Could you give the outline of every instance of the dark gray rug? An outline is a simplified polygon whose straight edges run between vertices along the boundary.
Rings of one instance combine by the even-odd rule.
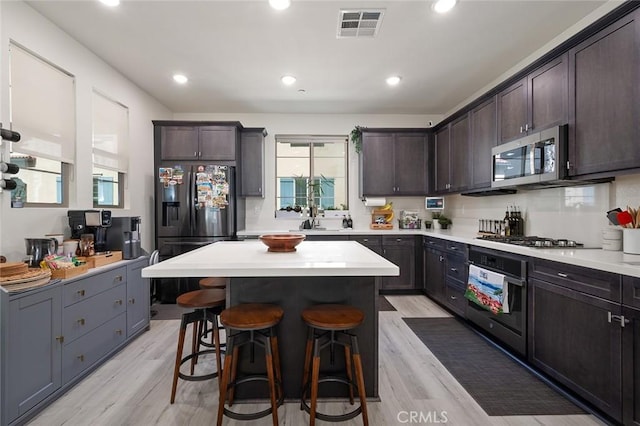
[[[402,318],[406,323],[445,367],[486,412],[490,416],[543,415],[558,415],[583,414],[584,411],[558,393],[520,365],[479,336],[460,321],[454,318]]]
[[[396,308],[383,296],[378,296],[378,311],[396,311]]]

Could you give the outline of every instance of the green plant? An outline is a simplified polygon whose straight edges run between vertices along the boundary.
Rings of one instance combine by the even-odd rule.
[[[366,127],[358,126],[358,125],[351,131],[350,136],[351,142],[353,143],[356,151],[356,153],[360,153],[362,149],[362,129]]]
[[[441,214],[440,214],[437,220],[440,225],[448,225],[452,224],[452,220],[447,217]]]
[[[436,220],[441,216],[441,212],[434,211],[433,213],[432,211],[432,217],[435,221]]]

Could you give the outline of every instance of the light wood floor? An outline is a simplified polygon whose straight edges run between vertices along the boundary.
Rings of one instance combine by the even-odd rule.
[[[170,388],[179,320],[152,321],[151,330],[143,335],[37,416],[30,424],[47,426],[62,425],[171,425],[214,425],[218,392],[213,382],[179,382],[175,405],[169,404]],[[446,317],[450,315],[423,296],[386,296],[398,311],[380,312],[380,356],[379,389],[381,401],[368,403],[371,426],[382,426],[409,424],[407,412],[416,411],[432,418],[431,424],[443,423],[444,417],[432,417],[444,411],[448,425],[598,425],[602,423],[590,415],[489,417],[458,383],[405,324],[401,317]],[[299,409],[299,404],[288,403],[279,408],[280,425],[308,425],[308,415]],[[240,422],[225,418],[224,425],[270,425],[272,420],[268,417],[250,422]],[[334,412],[342,408],[343,403],[333,403],[319,407],[326,412]],[[253,411],[257,406],[246,404],[234,404],[235,408]],[[343,425],[362,425],[358,417]],[[212,360],[199,363],[205,369]],[[331,423],[318,421],[319,426]]]

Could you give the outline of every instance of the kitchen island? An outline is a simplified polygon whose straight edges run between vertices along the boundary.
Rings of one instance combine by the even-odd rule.
[[[145,278],[196,277],[230,277],[230,284],[227,288],[227,307],[243,303],[272,303],[281,306],[285,313],[278,330],[285,398],[291,399],[300,397],[306,336],[306,328],[301,318],[301,312],[307,307],[315,304],[330,303],[348,304],[360,308],[365,314],[365,322],[354,331],[359,340],[367,397],[378,398],[378,326],[377,305],[380,276],[399,276],[399,267],[354,241],[303,241],[295,252],[281,253],[268,252],[266,246],[257,240],[218,242],[181,255],[143,269],[142,274]],[[238,388],[238,397],[266,396],[264,387],[248,385]],[[321,396],[346,396],[346,388],[328,383],[321,391]],[[329,371],[343,367],[342,356],[336,356],[336,363],[333,367],[328,364],[329,357],[323,357],[328,363],[321,368]],[[262,362],[250,365],[246,356],[239,367],[246,371],[262,368]]]

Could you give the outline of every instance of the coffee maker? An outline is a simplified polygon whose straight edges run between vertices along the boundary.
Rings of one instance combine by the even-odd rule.
[[[71,239],[80,239],[82,234],[92,233],[94,239],[94,247],[96,255],[107,251],[107,230],[112,225],[111,211],[107,210],[68,210],[68,219],[71,230]]]
[[[133,217],[115,217],[111,218],[111,228],[107,236],[107,249],[122,251],[122,259],[137,259],[141,254],[140,231],[141,218],[138,216]]]

